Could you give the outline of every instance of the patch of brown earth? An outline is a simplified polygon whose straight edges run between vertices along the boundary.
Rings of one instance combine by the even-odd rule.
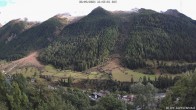
[[[102,64],[92,68],[86,71],[87,73],[92,72],[96,71],[94,72],[108,73],[112,73],[112,71],[120,71],[124,72],[125,70],[124,66],[123,68],[122,65],[120,63],[120,56],[118,55],[112,55],[107,61]]]
[[[43,65],[37,60],[38,54],[38,52],[34,52],[30,54],[26,57],[20,59],[12,62],[12,63],[16,63],[21,64],[17,66],[32,66],[39,67],[43,67]]]
[[[36,67],[37,68],[41,68],[39,69],[43,68],[43,65],[37,60],[38,54],[38,52],[33,52],[31,53],[27,56],[18,60],[13,61],[4,66],[4,67],[1,69],[7,73],[17,68],[25,67],[30,66]]]

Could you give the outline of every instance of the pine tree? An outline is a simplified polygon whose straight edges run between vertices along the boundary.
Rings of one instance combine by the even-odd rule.
[[[69,76],[68,79],[68,86],[71,86],[72,84],[72,80],[73,80],[71,76]]]
[[[131,75],[131,84],[135,83],[134,82],[133,75]]]
[[[143,81],[142,82],[145,86],[147,84],[147,80],[146,76],[143,76]]]

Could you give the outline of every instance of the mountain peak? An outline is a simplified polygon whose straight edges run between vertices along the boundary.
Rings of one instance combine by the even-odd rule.
[[[58,14],[53,17],[62,18],[66,18],[71,17],[71,14],[67,13],[61,13],[63,14]]]
[[[9,23],[18,23],[22,21],[22,19],[18,18],[19,19],[15,19],[8,22]]]
[[[158,13],[155,11],[150,9],[146,9],[142,8],[141,9],[137,9],[136,12],[143,14],[149,14]]]
[[[187,16],[182,13],[181,14],[178,10],[174,9],[169,9],[165,12],[163,13],[165,14],[177,17],[186,19],[193,20],[191,18]]]
[[[88,15],[107,15],[111,13],[109,12],[103,8],[99,6],[100,7],[98,7],[91,11],[92,12]]]
[[[164,13],[166,14],[176,16],[176,17],[179,16],[180,12],[178,10],[174,9],[169,9],[165,12]]]
[[[0,41],[1,39],[4,43],[5,40],[5,43],[9,42],[14,39],[15,39],[17,35],[21,33],[35,25],[37,23],[32,22],[28,22],[24,21],[21,19],[14,19],[16,20],[12,20],[7,23],[0,28]]]
[[[105,9],[100,6],[98,6],[98,7],[93,10],[97,10],[95,9],[99,10],[97,9],[103,10]]]

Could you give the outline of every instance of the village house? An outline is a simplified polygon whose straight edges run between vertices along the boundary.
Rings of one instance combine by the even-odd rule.
[[[129,104],[133,103],[133,102],[135,99],[136,98],[135,95],[131,94],[127,95],[125,95],[121,97],[121,100],[125,102],[125,103],[129,103]]]
[[[95,101],[101,98],[102,97],[103,97],[109,94],[111,92],[107,91],[104,91],[102,90],[98,92],[94,92],[91,94],[89,96],[90,99]]]
[[[158,93],[156,94],[155,95],[155,100],[158,101],[162,100],[166,95],[166,93]]]

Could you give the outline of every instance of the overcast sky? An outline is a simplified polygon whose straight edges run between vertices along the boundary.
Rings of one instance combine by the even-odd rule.
[[[168,9],[176,9],[179,11],[196,20],[196,8],[194,0],[115,0],[118,2],[116,3],[79,3],[79,0],[0,0],[0,24],[4,24],[11,20],[19,18],[23,18],[27,17],[29,21],[43,21],[57,14],[65,13],[69,13],[73,16],[85,15],[87,14],[93,9],[99,6],[103,7],[107,10],[115,11],[116,10],[128,11],[134,8],[143,8],[152,9],[159,12],[160,11],[165,11]]]

